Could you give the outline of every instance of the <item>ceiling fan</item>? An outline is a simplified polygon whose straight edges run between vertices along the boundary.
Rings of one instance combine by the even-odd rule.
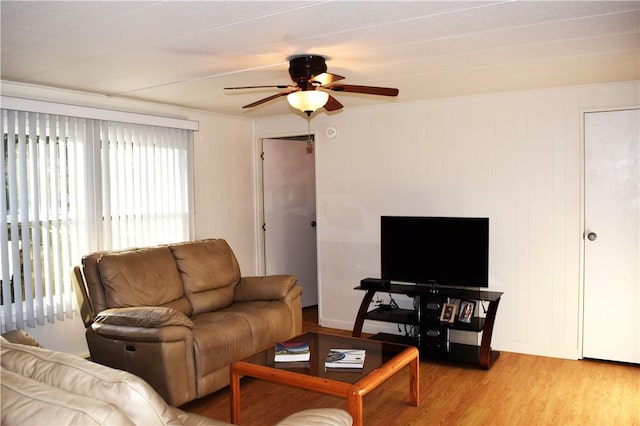
[[[241,108],[251,108],[281,97],[286,96],[288,101],[291,106],[304,112],[309,116],[318,109],[323,107],[328,111],[334,111],[343,108],[342,104],[326,91],[345,92],[389,96],[398,96],[399,90],[395,88],[342,84],[335,84],[336,81],[343,80],[345,77],[327,72],[325,57],[318,55],[297,55],[289,58],[289,75],[296,85],[254,86],[232,87],[224,88],[228,90],[266,88],[287,89],[286,91],[275,94],[244,106]]]

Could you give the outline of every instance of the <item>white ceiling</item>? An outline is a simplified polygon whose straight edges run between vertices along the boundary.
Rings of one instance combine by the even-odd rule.
[[[1,0],[1,80],[130,98],[252,118],[285,114],[291,111],[284,97],[248,110],[241,106],[276,93],[278,89],[222,90],[228,86],[289,84],[287,57],[305,53],[321,54],[327,58],[328,71],[347,77],[340,83],[396,87],[400,90],[399,98],[341,93],[332,93],[345,107],[479,93],[640,79],[640,1],[202,1],[85,1],[38,2]]]

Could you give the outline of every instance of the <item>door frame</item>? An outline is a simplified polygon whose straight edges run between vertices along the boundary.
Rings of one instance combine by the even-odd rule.
[[[586,194],[586,147],[585,116],[587,113],[610,112],[640,109],[640,104],[633,106],[617,106],[593,108],[584,108],[580,109],[580,176],[580,192],[579,196],[580,210],[579,224],[581,233],[579,247],[579,310],[578,333],[579,337],[578,342],[578,355],[579,359],[584,359],[583,349],[584,335],[584,305],[585,283],[585,237]]]
[[[257,244],[256,251],[257,267],[258,275],[265,275],[266,271],[266,257],[264,232],[262,228],[264,221],[264,195],[263,172],[263,162],[261,157],[263,150],[263,139],[278,139],[298,137],[309,135],[305,132],[287,132],[284,133],[260,135],[256,136],[255,145],[255,190],[256,198],[255,202],[256,206],[256,238]],[[317,190],[317,156],[315,151],[317,139],[316,131],[308,133],[313,137],[314,143],[314,165],[316,172],[314,182],[314,186]],[[316,264],[318,264],[318,243],[316,238]],[[317,191],[315,191],[316,203],[316,210],[318,204]],[[317,279],[319,283],[318,275]]]

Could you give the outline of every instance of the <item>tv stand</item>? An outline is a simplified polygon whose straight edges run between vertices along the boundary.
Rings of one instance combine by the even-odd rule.
[[[491,349],[491,341],[496,314],[500,299],[503,293],[489,290],[448,287],[433,285],[418,285],[391,283],[388,289],[366,289],[359,286],[354,289],[366,291],[357,314],[352,335],[354,337],[361,337],[364,320],[370,320],[409,325],[413,331],[407,336],[384,333],[379,333],[371,338],[415,345],[419,349],[421,357],[447,362],[472,364],[484,369],[489,369],[498,357],[500,353]],[[440,321],[443,305],[453,300],[470,301],[476,304],[474,312],[482,312],[484,316],[477,314],[470,318],[468,323],[463,323],[457,320],[458,312],[456,312],[456,320],[452,323]],[[395,294],[404,294],[414,299],[415,309],[368,310],[375,295],[378,291]],[[450,330],[461,330],[478,334],[482,333],[480,345],[451,342],[449,336]]]

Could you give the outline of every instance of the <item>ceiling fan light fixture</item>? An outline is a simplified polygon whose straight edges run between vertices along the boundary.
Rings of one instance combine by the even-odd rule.
[[[329,98],[329,93],[319,90],[304,90],[294,92],[287,95],[287,101],[292,107],[301,111],[309,115],[326,104]]]
[[[308,117],[319,108],[323,108],[328,112],[333,112],[342,109],[343,105],[334,97],[330,95],[328,91],[345,92],[360,94],[390,96],[398,96],[399,92],[398,88],[379,87],[348,84],[333,84],[337,81],[342,80],[346,77],[327,72],[325,57],[318,55],[297,55],[290,58],[289,74],[295,85],[257,86],[227,87],[226,90],[239,89],[248,89],[269,87],[289,90],[280,92],[244,106],[241,108],[248,108],[255,107],[279,98],[286,96],[290,106],[305,113]]]

